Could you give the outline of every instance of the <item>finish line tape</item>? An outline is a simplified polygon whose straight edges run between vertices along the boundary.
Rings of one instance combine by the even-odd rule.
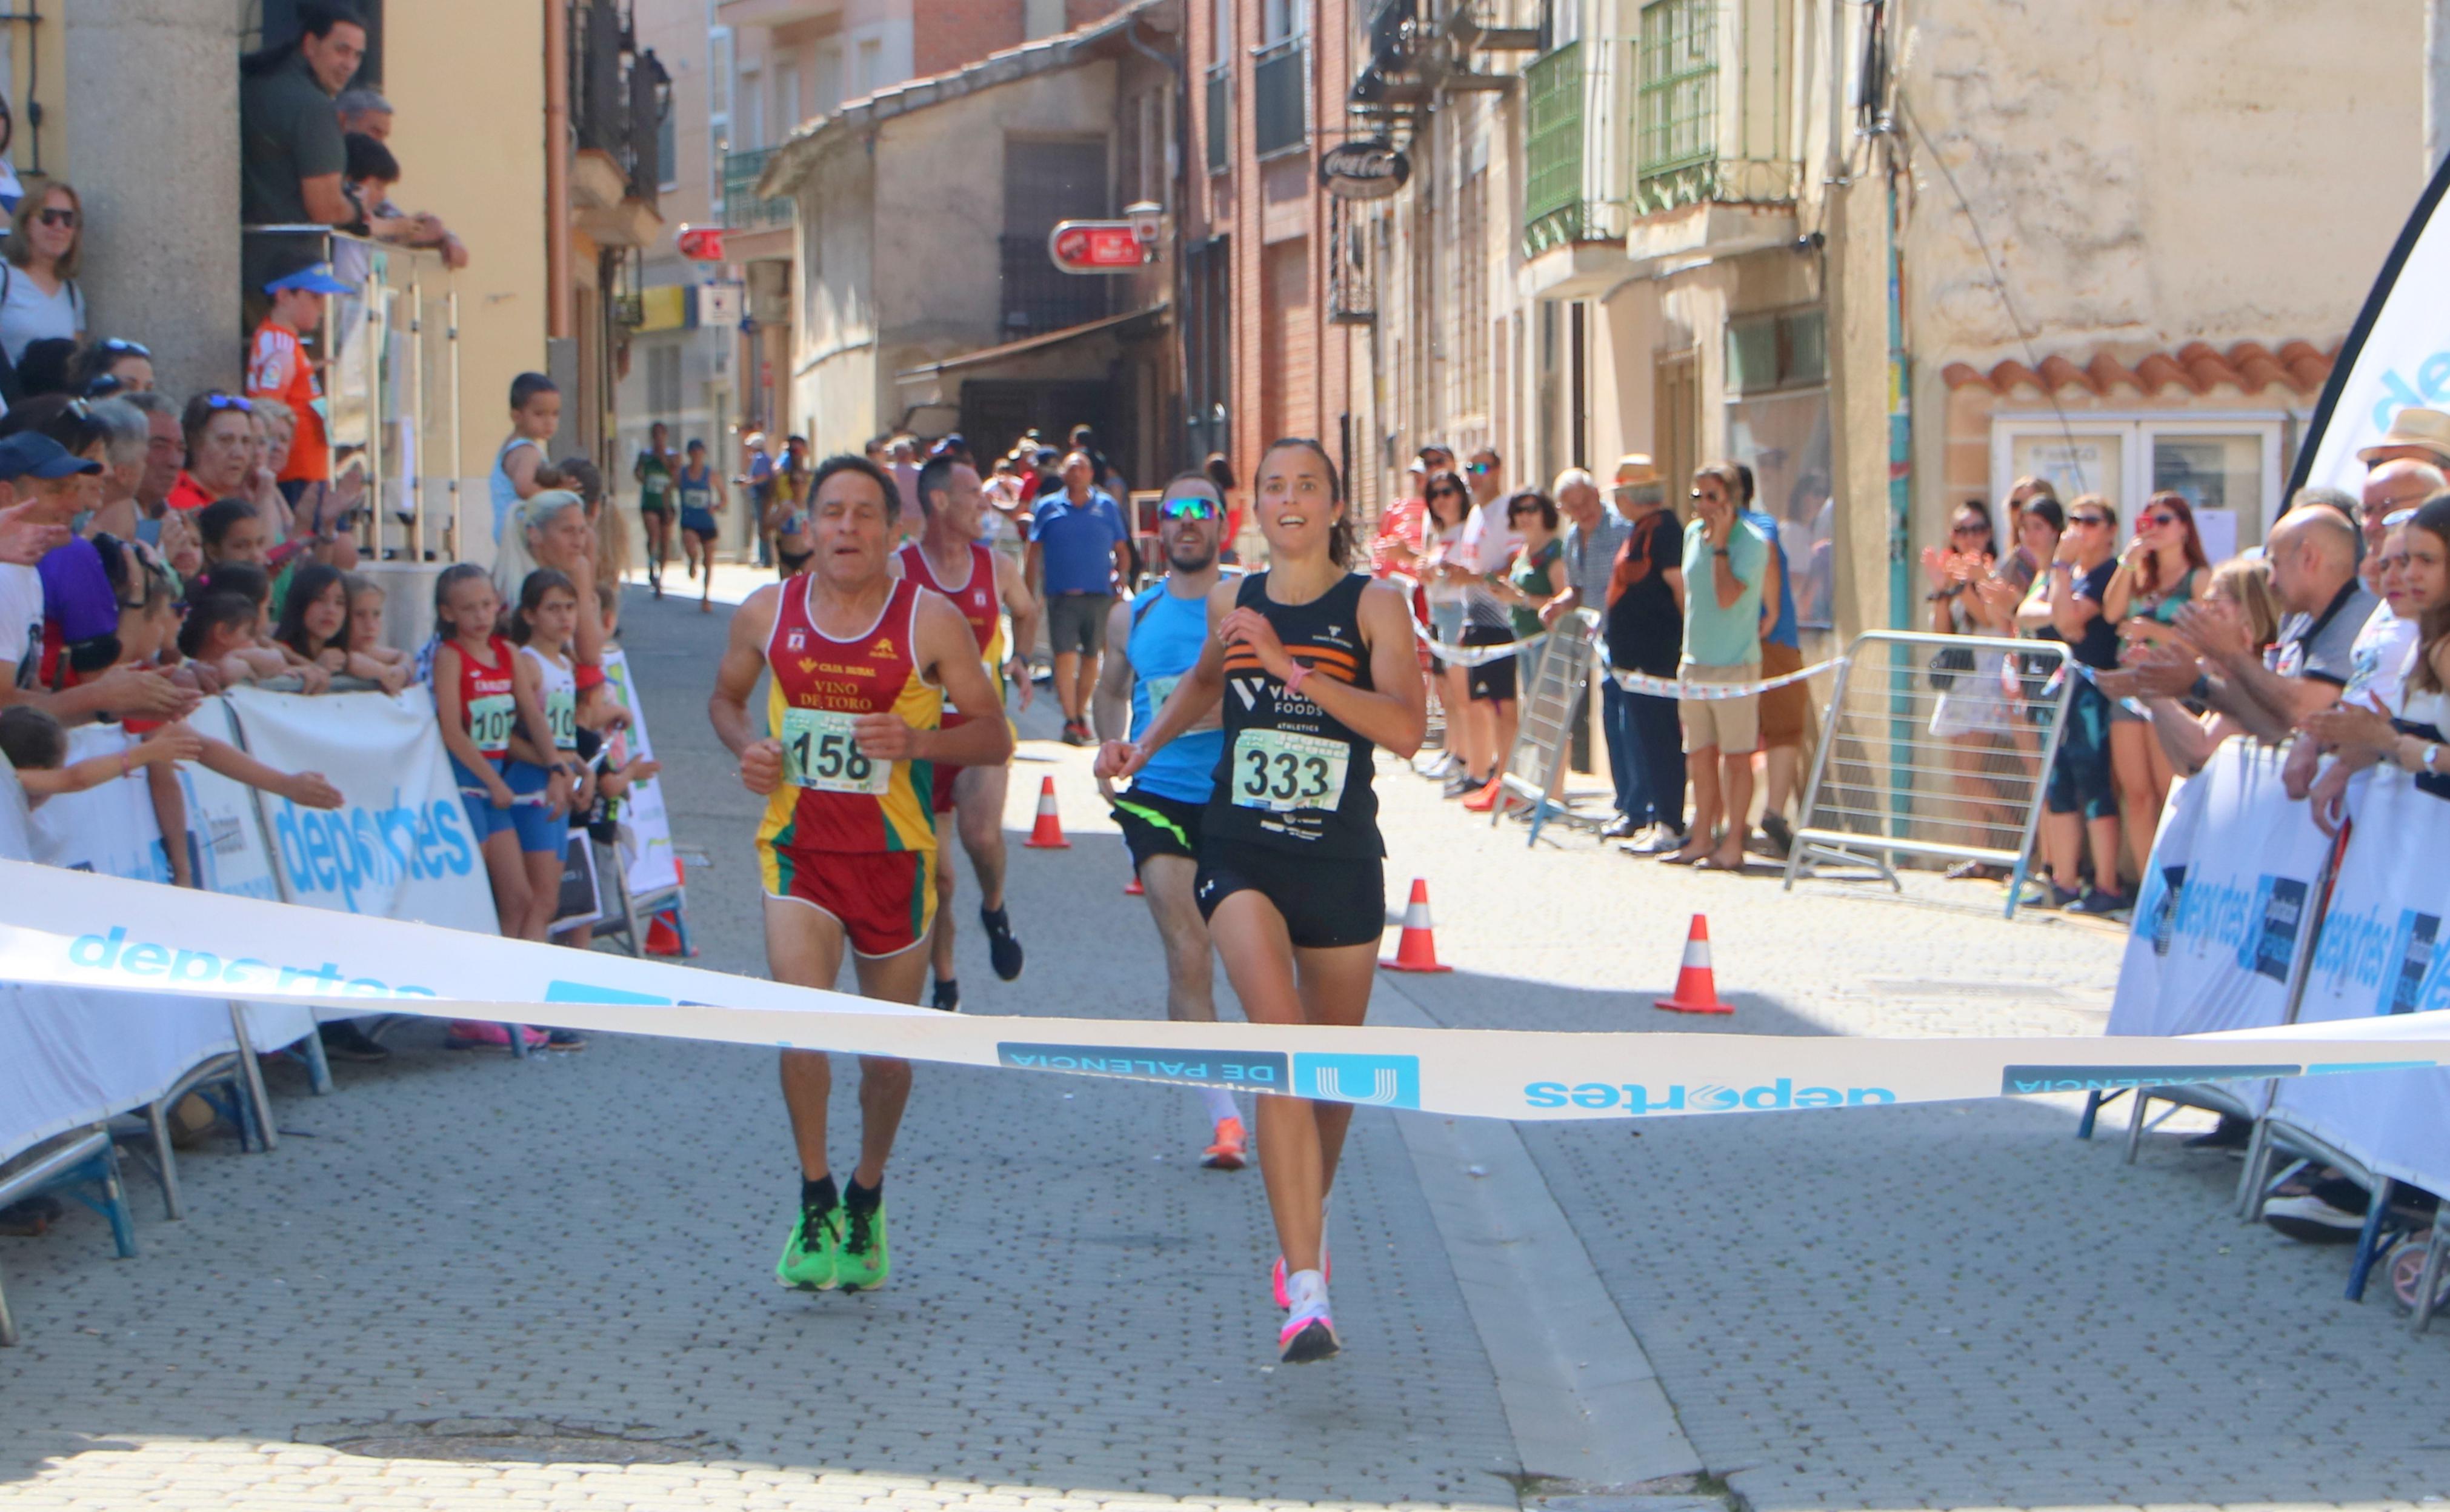
[[[399,1013],[1233,1088],[1456,1115],[1529,1119],[1580,1119],[1884,1105],[1996,1095],[2438,1067],[2450,1057],[2450,1011],[2185,1037],[1896,1039],[1671,1033],[1598,1033],[1305,1026],[951,1015],[715,972],[0,861],[9,921],[0,924],[0,982],[245,1000],[286,1000],[363,1012]]]
[[[1610,669],[1605,674],[1624,689],[1654,696],[1704,701],[1720,701],[1751,695],[1807,679],[1845,664],[1842,655],[1773,678],[1739,683],[1692,682]],[[1478,667],[1511,656],[1557,637],[1553,630],[1498,645],[1452,645],[1437,640],[1430,629],[1416,618],[1410,620],[1418,638],[1438,658],[1461,667]],[[1597,643],[1595,635],[1583,643],[1586,648]]]

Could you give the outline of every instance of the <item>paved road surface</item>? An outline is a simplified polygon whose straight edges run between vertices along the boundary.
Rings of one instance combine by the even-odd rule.
[[[1120,1503],[1504,1506],[1608,1486],[1775,1509],[2414,1502],[2450,1491],[2440,1376],[2450,1340],[2411,1338],[2384,1304],[2339,1302],[2343,1258],[2235,1226],[2222,1205],[2236,1166],[2156,1134],[2136,1169],[2073,1138],[2071,1107],[2000,1103],[1609,1126],[1508,1126],[1363,1114],[1331,1223],[1345,1357],[1318,1369],[1274,1369],[1262,1265],[1273,1250],[1256,1174],[1199,1171],[1196,1099],[1178,1089],[924,1067],[889,1184],[897,1273],[880,1294],[811,1298],[777,1289],[769,1270],[797,1188],[768,1054],[622,1039],[524,1064],[444,1053],[437,1026],[408,1024],[384,1068],[340,1068],[340,1095],[314,1100],[294,1067],[272,1068],[286,1141],[274,1156],[201,1152],[185,1164],[191,1218],[170,1226],[140,1192],[142,1258],[116,1264],[89,1216],[0,1250],[28,1344],[0,1357],[0,1507],[949,1507],[1060,1512]],[[2082,1034],[2098,1030],[2115,972],[2116,937],[2065,921],[1999,921],[1986,894],[1928,883],[1903,899],[1674,872],[1574,840],[1534,852],[1384,766],[1390,894],[1426,876],[1453,976],[1381,979],[1386,1021],[1589,1030],[1682,1028],[1647,1007],[1672,981],[1687,916],[1707,910],[1736,1032],[1792,1034]],[[1025,739],[1007,824],[1025,832],[1039,776],[1056,775],[1072,850],[1017,851],[1014,917],[1032,956],[1021,983],[997,984],[971,932],[961,970],[971,1010],[1136,1018],[1162,1012],[1154,940],[1078,750]],[[633,591],[627,638],[669,767],[702,966],[758,970],[751,799],[734,785],[701,711],[723,618]]]

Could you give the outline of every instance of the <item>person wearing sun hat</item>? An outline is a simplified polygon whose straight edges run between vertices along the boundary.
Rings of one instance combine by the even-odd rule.
[[[2419,460],[2440,469],[2450,470],[2450,413],[2424,408],[2410,407],[2396,411],[2389,430],[2373,444],[2360,450],[2358,457],[2369,470],[2388,461],[2403,458]]]
[[[249,340],[245,393],[248,399],[277,398],[296,415],[297,425],[288,457],[278,476],[282,493],[294,505],[312,482],[330,480],[331,456],[317,363],[304,352],[304,332],[321,329],[326,297],[352,293],[351,287],[334,276],[328,263],[293,256],[262,287],[272,305]]]

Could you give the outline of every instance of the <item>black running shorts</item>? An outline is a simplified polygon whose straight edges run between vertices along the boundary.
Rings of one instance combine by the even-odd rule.
[[[1111,809],[1128,846],[1136,875],[1152,857],[1169,856],[1197,861],[1201,840],[1201,820],[1207,804],[1187,803],[1134,788],[1118,796]]]
[[[1252,843],[1210,838],[1203,843],[1194,893],[1204,919],[1211,919],[1218,903],[1232,893],[1250,889],[1265,896],[1285,919],[1292,944],[1304,949],[1333,948],[1381,940],[1387,924],[1382,859],[1318,858]]]

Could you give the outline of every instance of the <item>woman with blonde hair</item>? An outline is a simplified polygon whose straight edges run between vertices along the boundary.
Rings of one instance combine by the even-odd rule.
[[[74,281],[82,256],[82,201],[70,184],[55,182],[19,201],[5,242],[0,242],[0,346],[12,369],[29,343],[42,339],[79,339],[87,327],[86,302]]]

